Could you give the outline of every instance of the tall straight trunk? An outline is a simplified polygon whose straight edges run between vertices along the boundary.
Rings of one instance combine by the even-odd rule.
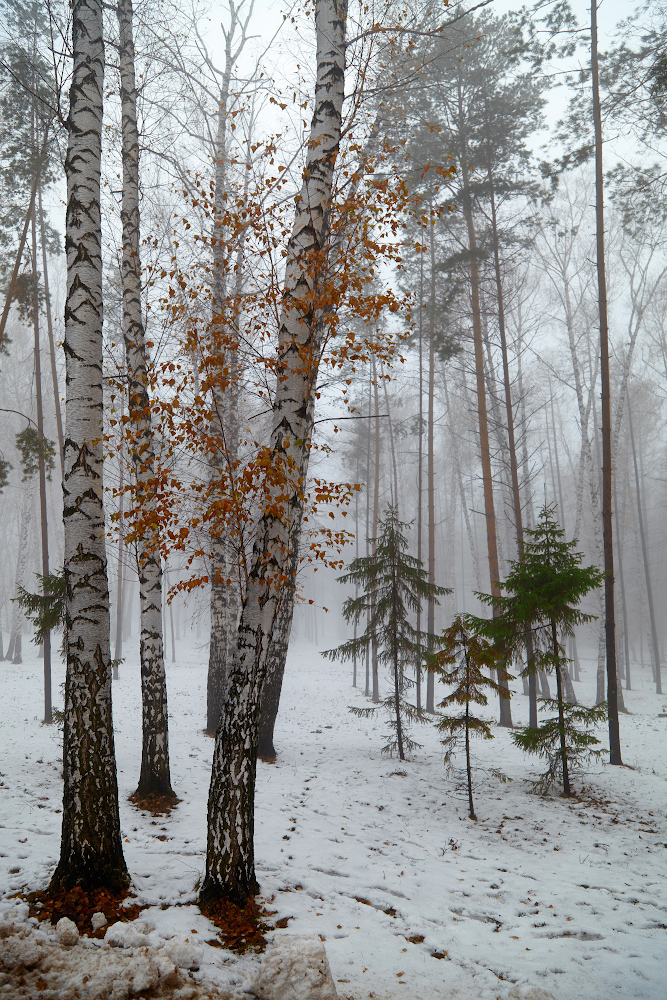
[[[434,409],[435,387],[435,325],[436,303],[435,258],[435,227],[431,225],[429,231],[430,263],[429,341],[427,432],[427,494],[428,526],[428,580],[432,589],[435,585],[435,483],[434,460]],[[426,712],[435,713],[435,673],[428,670],[427,677],[426,702]],[[427,603],[427,635],[435,635],[435,598],[431,591]]]
[[[492,231],[499,331],[500,335],[505,403],[505,413],[507,428],[507,439],[510,468],[516,539],[519,561],[523,563],[525,556],[524,531],[515,436],[514,413],[512,401],[505,319],[504,297],[501,272],[494,185],[492,169],[490,164],[487,168],[490,190]],[[524,631],[524,639],[527,660],[529,696],[529,727],[536,729],[538,724],[537,711],[537,690],[532,626],[529,622]]]
[[[132,0],[118,0],[120,90],[122,117],[122,150],[123,180],[121,214],[123,234],[122,282],[123,300],[123,332],[129,380],[128,393],[129,426],[132,434],[131,458],[136,478],[136,503],[146,523],[137,540],[137,563],[140,603],[140,644],[142,707],[142,755],[140,776],[136,792],[138,796],[172,795],[169,758],[167,695],[164,654],[162,606],[162,573],[158,530],[154,527],[155,455],[148,389],[148,357],[141,305],[139,177],[139,150]]]
[[[230,262],[223,219],[227,210],[227,132],[232,72],[246,40],[246,28],[253,9],[253,2],[244,21],[240,20],[237,5],[230,3],[230,25],[224,29],[225,55],[220,85],[215,144],[215,210],[214,229],[216,238],[213,249],[213,281],[214,313],[211,326],[215,342],[213,351],[214,373],[212,392],[212,418],[209,432],[214,442],[209,455],[209,472],[212,483],[219,482],[225,491],[231,483],[238,452],[238,363],[235,338],[242,280],[242,249],[237,253],[235,307],[228,309],[228,270]],[[230,523],[216,527],[211,543],[210,564],[210,633],[207,684],[207,732],[215,734],[226,696],[229,665],[235,647],[239,602],[237,543]],[[242,33],[235,51],[233,45],[238,27]],[[246,193],[249,174],[246,170]]]
[[[67,658],[63,742],[63,814],[60,858],[51,883],[53,888],[80,885],[89,890],[99,887],[117,889],[129,881],[121,841],[111,697],[110,623],[104,514],[103,465],[103,391],[102,280],[100,182],[104,55],[102,5],[101,0],[72,0],[73,67],[70,94],[68,145],[65,167],[67,183],[66,241],[67,255],[67,292],[65,312],[66,410],[64,497],[64,567],[66,598],[66,644]]]
[[[269,446],[272,470],[281,474],[266,482],[264,511],[257,525],[245,599],[238,631],[238,647],[229,673],[227,695],[216,736],[209,798],[206,872],[200,901],[223,899],[244,902],[259,890],[254,867],[254,796],[261,692],[267,669],[267,657],[280,603],[280,592],[289,571],[294,540],[300,533],[318,373],[320,313],[312,303],[318,289],[319,273],[313,273],[312,261],[325,255],[334,166],[339,147],[344,93],[346,0],[317,0],[315,11],[317,43],[317,75],[313,118],[303,179],[293,230],[288,245],[277,358],[277,378]]]
[[[370,423],[372,415],[372,377],[369,375],[368,406],[369,429],[367,447],[366,466],[366,501],[365,524],[365,552],[367,558],[369,554],[370,524],[370,478],[371,446]],[[368,645],[365,652],[365,684],[364,693],[366,697],[370,697],[370,690],[371,654]],[[367,626],[370,622],[370,610],[367,619]],[[377,418],[374,423],[377,425]]]
[[[355,491],[355,558],[359,559],[359,492]],[[358,632],[358,621],[355,617],[354,626],[354,630],[355,652],[353,658],[353,687],[357,688],[357,666],[356,643]],[[356,477],[358,483],[359,481],[359,455],[357,452],[357,464]],[[355,600],[358,599],[359,589],[358,580],[355,586]]]
[[[400,760],[405,760],[401,714],[400,707],[400,698],[402,691],[400,672],[398,644],[398,631],[397,624],[399,620],[398,595],[398,586],[396,568],[396,563],[399,553],[395,550],[392,556],[392,614],[395,626],[392,630],[392,656],[394,680],[394,708],[396,723],[396,733]]]
[[[397,461],[390,404],[387,388],[387,382],[383,378],[383,390],[387,417],[387,421],[389,436],[391,461],[392,461],[393,482],[392,493],[393,494],[392,505],[396,507],[398,512],[399,503],[398,480]]]
[[[660,653],[658,641],[650,568],[640,485],[640,481],[629,396],[627,402],[629,426],[635,481],[639,530],[646,588],[651,638],[651,648],[654,679],[656,686],[656,693],[662,694]]]
[[[124,484],[125,465],[123,426],[122,418],[124,409],[124,399],[121,406],[121,430],[119,448],[119,523],[117,569],[116,621],[115,626],[114,668],[113,679],[118,679],[118,662],[122,657],[123,631],[123,615],[125,595],[124,562]]]
[[[568,761],[566,747],[564,711],[563,681],[559,659],[559,653],[556,623],[552,618],[551,622],[552,642],[552,647],[555,664],[555,668],[557,685],[557,694],[560,740],[560,750],[563,778],[563,790],[566,797],[571,796]]]
[[[477,254],[478,250],[469,187],[468,167],[465,161],[462,166],[463,192],[463,212],[467,230],[469,247],[473,335],[476,379],[478,420],[482,469],[487,546],[491,593],[493,598],[500,598],[498,548],[496,530],[496,519],[494,502],[485,381],[483,335],[480,304],[480,280]],[[507,683],[499,672],[498,681],[500,688],[500,726],[512,727],[511,710]],[[494,614],[498,613],[498,606],[494,604]]]
[[[379,396],[375,360],[372,356],[371,365],[375,414],[374,481],[374,490],[371,539],[372,555],[375,556],[377,548],[377,537],[379,521],[380,458],[380,437]],[[378,652],[377,643],[374,639],[371,646],[372,690],[372,701],[375,703],[379,702]],[[373,591],[371,603],[371,616],[375,615],[375,595]]]
[[[0,318],[0,351],[2,351],[4,342],[4,334],[21,265],[29,227],[33,215],[37,189],[39,184],[40,170],[36,169],[33,179],[28,207],[16,254],[14,266],[7,290],[2,314]],[[48,148],[49,126],[47,125],[44,135],[40,159],[45,156]]]
[[[417,558],[421,561],[422,553],[423,471],[423,283],[423,254],[420,252],[419,317],[418,338],[419,394],[418,415],[419,426],[418,433],[418,468],[417,491]],[[415,684],[416,682],[416,706],[418,710],[422,710],[422,692],[421,647],[417,656]],[[417,642],[420,643],[422,607],[419,600],[416,615]]]
[[[19,586],[25,586],[26,568],[29,550],[30,528],[33,515],[33,496],[30,483],[27,483],[23,493],[20,523],[15,582],[17,593]],[[18,601],[13,601],[12,610],[10,637],[6,658],[16,664],[22,663],[22,636],[24,616]]]
[[[612,515],[612,458],[609,347],[605,258],[601,106],[599,91],[597,21],[597,0],[591,0],[591,64],[595,145],[596,211],[596,254],[600,332],[601,410],[602,416],[602,502],[604,558],[605,634],[607,677],[607,696],[610,751],[610,764],[622,765],[618,712],[618,692],[616,659],[614,581]]]
[[[46,485],[45,444],[43,410],[39,324],[36,217],[33,210],[32,229],[32,261],[33,295],[32,309],[33,317],[35,385],[37,420],[37,431],[40,443],[38,468],[40,509],[40,529],[42,575],[45,585],[49,572],[48,523]],[[49,629],[44,633],[43,650],[44,714],[44,722],[49,724],[53,721],[51,679],[51,633]]]
[[[616,534],[619,541],[618,548],[622,611],[625,667],[625,684],[626,690],[631,690],[631,672],[629,638],[629,620],[628,616],[625,580],[623,569],[622,556],[622,537],[619,528],[619,523],[618,502],[615,506],[616,520]]]
[[[466,701],[465,714],[465,737],[466,765],[468,789],[469,809],[469,816],[471,820],[476,820],[473,801],[472,784],[472,776],[470,746],[470,722],[469,701]]]
[[[41,184],[38,188],[38,207],[40,227],[40,237],[42,252],[43,282],[44,284],[45,302],[52,382],[54,397],[54,403],[61,469],[61,478],[64,473],[64,438],[57,371],[57,366],[50,297],[44,217],[42,202]]]

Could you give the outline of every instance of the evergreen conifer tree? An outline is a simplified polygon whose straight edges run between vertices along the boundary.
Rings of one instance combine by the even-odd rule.
[[[568,705],[564,698],[563,670],[567,662],[565,648],[559,641],[559,636],[571,637],[577,625],[594,620],[595,616],[587,614],[579,609],[580,602],[585,595],[601,585],[603,574],[594,566],[582,567],[583,554],[576,551],[577,540],[565,541],[563,530],[556,521],[554,508],[544,505],[535,529],[528,529],[524,561],[514,563],[503,585],[502,614],[491,622],[476,621],[480,632],[495,640],[499,637],[506,648],[519,648],[527,623],[532,628],[536,650],[534,668],[556,672],[557,698],[541,699],[542,710],[556,713],[536,728],[514,730],[512,737],[516,745],[547,760],[549,768],[534,785],[543,795],[561,777],[565,797],[572,794],[570,778],[572,771],[591,758],[602,754],[593,748],[600,742],[589,729],[606,717],[606,705],[602,703],[592,708]]]
[[[434,599],[452,591],[431,583],[421,561],[407,553],[408,542],[402,530],[407,526],[399,520],[396,506],[389,506],[379,525],[380,530],[373,554],[354,559],[338,582],[358,584],[363,591],[359,597],[347,599],[343,607],[343,615],[348,622],[367,621],[365,631],[360,635],[325,653],[331,659],[347,660],[364,653],[375,642],[379,661],[391,666],[392,692],[376,706],[367,708],[353,707],[350,711],[360,716],[370,716],[381,708],[387,712],[392,733],[381,751],[391,754],[397,752],[400,759],[405,760],[405,753],[420,747],[407,734],[406,723],[426,721],[422,712],[405,698],[406,689],[415,682],[407,675],[406,667],[413,667],[433,643],[434,637],[418,630],[410,623],[409,616],[419,610],[423,600]]]
[[[441,648],[429,663],[429,668],[440,676],[444,683],[456,685],[453,691],[440,702],[437,707],[446,709],[453,705],[464,706],[462,713],[456,716],[442,715],[437,721],[436,728],[447,735],[441,741],[446,750],[444,760],[446,765],[450,763],[455,750],[462,741],[465,745],[470,819],[476,820],[473,801],[470,744],[471,734],[487,739],[494,738],[489,723],[474,716],[470,709],[471,704],[486,706],[488,701],[483,689],[488,688],[498,693],[501,686],[483,672],[485,668],[493,671],[502,670],[505,681],[511,679],[504,671],[504,662],[493,643],[473,631],[467,621],[460,614],[441,637]],[[454,667],[447,671],[446,666]]]

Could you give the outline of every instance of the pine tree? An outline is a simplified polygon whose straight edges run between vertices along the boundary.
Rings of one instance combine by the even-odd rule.
[[[444,683],[456,685],[455,689],[439,703],[438,708],[448,708],[453,705],[465,706],[463,712],[456,716],[442,715],[436,723],[436,728],[441,732],[449,734],[441,741],[446,750],[444,760],[446,765],[450,764],[453,753],[463,740],[465,745],[470,819],[476,820],[472,791],[472,774],[470,748],[470,735],[476,735],[486,739],[494,738],[489,723],[472,715],[470,709],[471,704],[487,705],[488,701],[483,689],[488,688],[496,692],[500,692],[500,685],[484,673],[483,669],[502,670],[505,682],[511,678],[504,671],[503,658],[499,656],[497,647],[471,629],[469,622],[459,615],[443,635],[440,641],[442,646],[429,663],[429,670],[439,674]],[[454,665],[452,670],[445,669],[446,665]]]
[[[422,602],[452,592],[430,582],[421,560],[407,553],[408,542],[402,530],[407,526],[399,520],[396,507],[389,506],[379,525],[379,534],[372,554],[354,559],[338,582],[359,584],[364,591],[359,597],[347,599],[343,607],[343,615],[348,622],[358,623],[367,619],[366,629],[362,634],[325,653],[331,659],[352,659],[376,644],[379,662],[390,665],[393,691],[376,706],[366,708],[354,707],[350,709],[355,715],[368,716],[383,708],[387,712],[392,733],[381,752],[392,754],[396,751],[402,761],[406,753],[420,747],[406,733],[406,723],[425,722],[422,711],[410,703],[405,696],[406,689],[415,682],[408,676],[406,668],[414,666],[432,644],[433,636],[419,631],[409,622],[409,614],[418,612]]]
[[[530,624],[536,649],[534,669],[553,670],[556,676],[557,698],[540,699],[543,711],[557,712],[537,727],[518,730],[512,733],[513,742],[527,752],[534,753],[548,761],[548,769],[534,785],[543,795],[560,776],[565,797],[571,795],[570,773],[590,758],[599,756],[601,752],[593,749],[599,742],[589,729],[606,717],[606,705],[602,703],[590,709],[566,704],[564,696],[563,669],[567,662],[565,647],[559,641],[559,636],[572,637],[575,627],[596,618],[579,610],[580,602],[584,596],[601,585],[604,575],[594,566],[582,567],[583,554],[576,551],[577,541],[564,542],[564,532],[555,519],[554,508],[544,505],[535,528],[526,530],[530,540],[526,542],[524,561],[514,563],[503,585],[502,614],[492,623],[482,623],[482,631],[491,639],[495,628],[502,630],[503,643],[515,649],[522,642],[526,625]]]

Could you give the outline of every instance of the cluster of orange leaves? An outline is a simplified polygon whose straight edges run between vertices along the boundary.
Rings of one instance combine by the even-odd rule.
[[[153,267],[148,283],[155,291],[151,309],[170,336],[162,338],[170,346],[152,360],[148,374],[153,436],[160,444],[148,485],[140,489],[131,475],[122,489],[129,495],[121,527],[127,545],[139,538],[154,538],[164,557],[176,552],[183,556],[184,571],[174,589],[189,591],[208,582],[212,540],[226,535],[236,548],[242,588],[248,547],[257,519],[264,514],[286,518],[296,490],[304,505],[305,560],[341,568],[343,548],[354,536],[336,525],[336,509],[344,515],[360,484],[316,479],[302,484],[297,471],[270,453],[261,419],[269,417],[276,376],[276,337],[280,322],[282,295],[281,265],[286,255],[294,207],[284,198],[285,176],[280,167],[252,185],[229,186],[221,209],[216,207],[213,181],[203,175],[193,175],[189,198],[190,218],[183,216],[175,222],[174,253],[167,266]],[[338,190],[332,207],[327,244],[306,259],[313,292],[303,302],[304,322],[318,316],[318,357],[303,355],[303,366],[340,379],[345,404],[354,372],[374,357],[388,367],[395,361],[401,339],[409,334],[411,297],[379,285],[389,264],[401,268],[400,220],[413,207],[406,185],[393,172],[381,173],[384,158],[394,151],[389,149],[371,159],[353,145],[348,153],[355,166],[338,165]],[[236,448],[226,439],[213,401],[233,392],[245,398]],[[117,435],[123,436],[126,457],[137,453],[131,418],[112,416],[110,439],[118,450]],[[274,167],[275,144],[266,142],[265,163]],[[397,316],[398,322],[386,324],[386,313]],[[224,289],[223,301],[216,301],[215,290]],[[250,400],[258,413],[247,413]],[[312,390],[317,399],[321,395],[315,383]]]

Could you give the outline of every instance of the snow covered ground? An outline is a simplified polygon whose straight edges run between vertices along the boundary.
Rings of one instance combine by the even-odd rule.
[[[467,819],[465,794],[454,776],[445,776],[436,731],[430,726],[413,733],[424,746],[408,763],[381,756],[383,719],[362,720],[348,713],[349,704],[367,704],[361,693],[351,688],[349,668],[323,660],[315,646],[300,643],[291,651],[276,734],[277,764],[259,764],[256,827],[257,868],[264,898],[290,924],[275,935],[319,935],[324,940],[339,996],[359,1000],[490,1000],[524,996],[531,985],[561,1000],[663,999],[667,992],[667,899],[664,889],[667,860],[667,723],[661,698],[650,691],[648,678],[635,669],[637,690],[625,694],[630,713],[620,724],[625,769],[600,766],[576,785],[577,800],[540,799],[528,792],[535,765],[512,746],[508,733],[497,728],[494,741],[475,743],[477,761],[476,824]],[[169,817],[154,818],[127,803],[138,777],[141,744],[138,664],[127,660],[113,689],[124,848],[139,900],[151,905],[140,917],[156,925],[149,937],[156,946],[173,938],[201,944],[203,957],[198,975],[239,997],[252,976],[257,957],[239,957],[205,944],[216,932],[193,903],[204,868],[206,808],[212,741],[203,734],[206,681],[205,652],[184,641],[178,647],[178,663],[168,665],[173,785],[183,801]],[[41,724],[41,664],[28,642],[23,665],[0,664],[0,889],[4,895],[45,886],[58,856],[61,818],[60,732]],[[590,683],[575,685],[581,700],[592,703],[593,665],[585,662]],[[519,694],[512,703],[515,722],[527,722],[527,701]],[[504,785],[489,774],[498,767],[512,780]],[[63,670],[58,664],[53,684],[56,704]],[[0,906],[12,912],[15,904],[7,898]]]

